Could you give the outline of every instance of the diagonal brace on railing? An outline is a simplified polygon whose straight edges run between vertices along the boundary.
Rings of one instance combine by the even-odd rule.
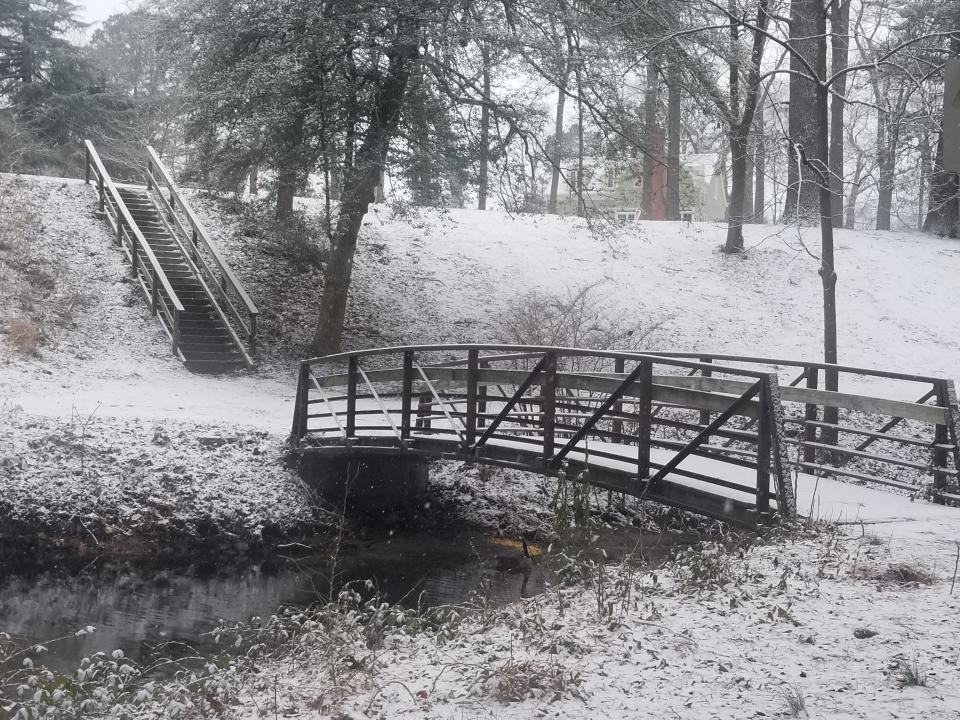
[[[371,393],[373,397],[390,426],[394,434],[398,440],[402,440],[401,434],[392,418],[390,413],[371,382],[367,374],[358,363],[357,368],[364,381]]]
[[[904,417],[894,417],[886,423],[877,431],[881,434],[886,433],[904,421]],[[881,439],[879,436],[875,435],[869,437],[857,445],[855,449],[859,451],[864,450],[875,442]],[[930,399],[937,395],[937,390],[934,388],[921,397],[915,404],[924,404]],[[839,464],[842,465],[850,459],[846,458]]]
[[[562,460],[590,431],[594,426],[613,406],[639,377],[644,368],[644,364],[642,361],[607,398],[591,417],[587,419],[581,427],[567,443],[548,460],[549,464],[553,467],[557,467]]]
[[[705,428],[656,473],[649,480],[650,484],[658,482],[671,472],[689,455],[700,445],[705,441],[707,437],[717,430],[754,397],[761,391],[761,380],[754,384],[721,413]]]
[[[483,446],[501,423],[506,418],[526,392],[534,383],[537,375],[543,371],[547,362],[547,355],[544,355],[526,378],[522,382],[514,394],[501,410],[493,422],[489,425],[481,436],[469,449],[472,452]]]

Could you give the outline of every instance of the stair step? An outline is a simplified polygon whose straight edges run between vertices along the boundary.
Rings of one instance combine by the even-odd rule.
[[[185,356],[192,358],[204,355],[228,355],[239,358],[240,356],[233,343],[221,342],[197,342],[194,338],[188,341],[181,338],[180,347]]]

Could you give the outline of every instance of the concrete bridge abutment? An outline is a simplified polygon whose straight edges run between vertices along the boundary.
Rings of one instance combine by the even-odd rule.
[[[389,455],[339,456],[321,455],[305,450],[299,459],[298,471],[304,482],[326,499],[338,505],[345,503],[349,509],[364,511],[388,511],[409,505],[426,494],[429,477],[429,461],[423,457]]]

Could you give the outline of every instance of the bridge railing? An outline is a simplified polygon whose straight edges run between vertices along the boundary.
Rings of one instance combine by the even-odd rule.
[[[786,443],[792,447],[791,459],[804,473],[832,475],[857,482],[875,483],[925,495],[940,501],[959,501],[960,447],[958,440],[960,417],[954,381],[936,377],[806,361],[798,361],[737,355],[693,353],[650,353],[654,355],[698,360],[708,365],[716,364],[777,372],[781,381],[781,398],[785,411]],[[701,374],[708,377],[713,374],[708,370]]]
[[[85,183],[95,180],[98,194],[98,210],[105,215],[119,245],[131,264],[131,270],[146,298],[154,315],[160,319],[161,324],[171,341],[173,354],[179,353],[180,331],[180,319],[184,308],[162,267],[131,215],[93,144],[85,140]]]
[[[596,484],[722,517],[751,518],[795,511],[794,492],[789,480],[778,381],[775,373],[646,354],[589,351],[576,349],[485,345],[452,345],[395,348],[347,353],[305,361],[301,364],[292,436],[322,452],[404,452],[495,464],[552,474],[566,463],[575,468],[589,467]],[[713,377],[691,384],[686,380],[708,371]]]

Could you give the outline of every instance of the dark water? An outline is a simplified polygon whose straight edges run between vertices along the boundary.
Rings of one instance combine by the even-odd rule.
[[[284,605],[304,606],[327,596],[331,571],[335,572],[337,588],[349,581],[372,580],[385,600],[412,606],[432,606],[469,602],[481,597],[500,605],[544,591],[545,573],[539,565],[524,562],[522,550],[515,541],[492,538],[478,532],[466,531],[444,536],[399,533],[374,540],[344,544],[331,568],[331,551],[295,556],[273,558],[265,562],[222,568],[208,566],[144,572],[135,568],[93,567],[73,575],[53,571],[25,576],[0,577],[0,632],[7,632],[23,645],[43,643],[50,651],[42,660],[50,668],[66,672],[74,670],[82,657],[101,651],[123,650],[128,657],[145,663],[159,655],[183,655],[180,643],[203,652],[214,647],[206,634],[221,621],[247,621],[254,616],[268,616]],[[612,557],[634,550],[639,542],[645,542],[648,556],[651,546],[663,542],[625,530],[606,534],[598,540]],[[92,634],[75,637],[75,631],[88,625],[97,628]]]

